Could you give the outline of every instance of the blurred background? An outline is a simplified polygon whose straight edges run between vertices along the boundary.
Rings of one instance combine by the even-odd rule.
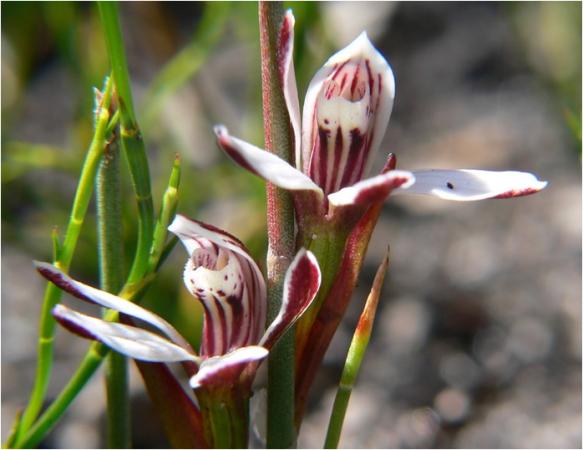
[[[299,441],[301,447],[320,447],[349,340],[386,244],[391,245],[391,262],[369,350],[349,407],[341,447],[581,448],[581,3],[290,3],[296,17],[296,67],[301,98],[314,71],[334,52],[365,30],[392,65],[398,85],[395,106],[376,167],[380,167],[388,151],[397,153],[399,168],[474,168],[531,171],[551,183],[541,194],[520,199],[458,204],[435,199],[401,197],[389,199],[377,226],[351,307],[326,357]],[[108,70],[107,55],[94,3],[3,3],[2,13],[2,441],[30,393],[35,369],[37,327],[45,283],[34,272],[30,261],[51,259],[51,229],[64,231],[82,161],[92,133],[92,86],[100,87]],[[256,3],[132,3],[121,4],[122,22],[138,116],[148,151],[157,208],[176,152],[184,160],[179,212],[212,223],[239,236],[262,263],[266,251],[264,182],[235,167],[215,146],[211,125],[224,122],[233,134],[262,145],[262,123]],[[104,446],[103,378],[96,376],[42,446],[61,448]],[[181,285],[185,253],[177,247],[147,294],[144,305],[160,312],[196,343],[201,313]],[[136,371],[131,378],[135,447],[167,447]],[[87,342],[59,329],[49,398],[59,393],[87,349]],[[72,266],[73,275],[95,285],[98,278],[94,214],[90,208]],[[135,242],[135,208],[126,172],[123,200],[127,271]]]

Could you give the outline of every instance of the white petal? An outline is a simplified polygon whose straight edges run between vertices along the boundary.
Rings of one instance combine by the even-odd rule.
[[[295,71],[293,60],[294,38],[294,29],[295,19],[291,10],[288,10],[285,15],[283,21],[279,36],[279,53],[281,58],[279,62],[281,74],[283,91],[292,129],[294,134],[294,144],[296,168],[300,169],[301,151],[301,123],[300,110]]]
[[[328,195],[328,199],[332,207],[337,207],[370,202],[379,200],[385,197],[390,192],[398,186],[411,186],[414,182],[415,178],[411,172],[398,170],[392,170],[383,174],[363,180],[355,184]]]
[[[200,366],[199,370],[190,380],[190,386],[195,389],[209,383],[226,384],[231,384],[235,381],[232,376],[238,377],[239,371],[249,363],[264,359],[268,354],[268,350],[263,347],[257,346],[248,346],[236,350],[224,355],[210,358],[203,361]],[[234,375],[231,371],[235,371]]]
[[[269,152],[236,138],[230,136],[227,129],[223,126],[215,126],[215,132],[220,146],[237,164],[268,181],[284,189],[291,190],[309,190],[321,192],[320,187],[313,182],[310,178],[275,155]]]
[[[159,316],[129,301],[122,298],[79,282],[73,279],[49,263],[35,262],[35,265],[39,273],[65,291],[81,299],[118,311],[127,315],[144,321],[158,328],[179,345],[190,350],[190,345],[171,324]]]
[[[321,285],[321,271],[317,260],[313,253],[303,248],[298,251],[296,256],[290,265],[286,273],[283,286],[283,296],[281,308],[277,316],[266,331],[259,344],[270,348],[279,338],[303,313],[309,306],[315,297]]]
[[[395,194],[417,194],[432,195],[446,200],[463,201],[472,201],[493,198],[506,198],[523,196],[535,193],[546,187],[547,182],[538,180],[532,173],[509,171],[490,171],[461,169],[463,170],[427,170],[413,171],[415,178],[415,183],[408,187],[402,187],[394,191]]]
[[[55,317],[64,327],[75,333],[88,338],[98,340],[114,350],[132,358],[144,361],[158,362],[199,361],[197,357],[183,348],[153,333],[135,327],[94,318],[74,311],[62,305],[56,305],[52,312]]]

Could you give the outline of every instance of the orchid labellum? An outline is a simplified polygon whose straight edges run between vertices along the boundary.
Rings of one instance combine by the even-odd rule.
[[[62,305],[57,305],[52,312],[55,318],[66,328],[84,337],[96,340],[125,355],[141,361],[156,362],[169,362],[186,361],[191,373],[190,386],[196,390],[201,407],[214,401],[213,392],[231,392],[239,388],[248,400],[252,381],[259,362],[267,356],[269,350],[278,339],[304,312],[314,298],[320,286],[321,276],[318,264],[313,254],[305,249],[298,251],[286,274],[281,311],[265,330],[267,309],[266,288],[262,273],[241,242],[230,234],[211,226],[178,215],[168,229],[179,237],[189,255],[184,271],[184,281],[188,289],[202,304],[204,311],[203,333],[200,352],[196,352],[172,325],[160,317],[124,299],[74,280],[50,264],[37,262],[37,269],[42,275],[67,292],[83,300],[118,311],[127,317],[145,322],[160,331],[164,336],[127,324],[109,322],[82,314]]]
[[[546,186],[546,182],[540,181],[532,174],[512,171],[499,172],[476,170],[430,170],[408,171],[395,170],[396,158],[390,153],[384,169],[379,175],[365,178],[373,157],[380,147],[391,113],[395,92],[395,81],[389,64],[363,33],[345,48],[332,56],[316,74],[308,87],[301,117],[293,61],[293,15],[289,10],[283,21],[279,37],[279,73],[289,115],[295,150],[295,167],[270,153],[230,135],[224,126],[214,127],[220,147],[239,165],[270,182],[292,192],[298,224],[298,245],[311,249],[322,267],[323,285],[314,304],[300,322],[297,330],[297,380],[298,410],[300,415],[307,388],[350,298],[368,242],[382,204],[389,193],[430,195],[449,200],[464,201],[516,197],[538,192]]]

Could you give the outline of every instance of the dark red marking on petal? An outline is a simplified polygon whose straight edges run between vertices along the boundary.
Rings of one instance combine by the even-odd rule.
[[[318,176],[318,183],[324,190],[326,184],[328,169],[327,165],[328,161],[327,155],[328,151],[328,142],[330,138],[330,130],[325,129],[321,127],[318,127],[319,142],[318,155],[318,164],[316,168]]]
[[[386,160],[385,164],[381,172],[381,173],[385,173],[396,168],[397,160],[397,156],[393,153],[389,153]]]
[[[184,217],[191,221],[208,230],[221,235],[224,240],[241,248],[247,253],[249,253],[245,246],[238,238],[226,231],[213,225],[203,222]],[[210,239],[206,239],[211,243]]]
[[[254,174],[260,176],[253,166],[249,164],[247,160],[240,154],[236,148],[230,145],[228,138],[223,137],[219,136],[218,142],[221,147],[228,155],[232,159],[238,164],[242,167]]]
[[[332,192],[335,188],[336,180],[342,176],[339,172],[340,161],[342,157],[343,151],[343,135],[341,126],[337,126],[335,143],[334,156],[334,163],[333,172],[328,176],[332,178],[331,188]]]
[[[349,59],[345,61],[335,70],[335,71],[331,78],[333,80],[335,80],[337,76],[341,73],[343,69],[350,61],[350,59]]]
[[[306,252],[299,259],[292,264],[291,271],[286,274],[286,283],[284,287],[284,296],[285,296],[281,319],[274,328],[270,330],[269,335],[264,342],[264,346],[269,349],[279,338],[285,331],[309,306],[316,295],[320,286],[320,273],[319,268],[309,256]]]
[[[504,199],[524,196],[531,195],[540,192],[540,189],[532,188],[524,188],[526,189],[511,190],[498,195],[492,198],[497,199]]]
[[[343,91],[347,80],[348,74],[345,72],[342,78],[340,85],[340,92],[342,92]]]
[[[348,186],[352,183],[354,172],[357,168],[357,164],[359,155],[362,150],[362,147],[365,141],[360,129],[356,128],[350,130],[350,142],[346,164],[342,175],[342,179],[340,184],[340,188]],[[355,178],[359,180],[359,175]]]
[[[66,317],[60,314],[56,308],[52,312],[54,319],[60,324],[69,331],[81,337],[87,339],[100,341],[96,335],[92,334],[89,330],[70,320]]]
[[[282,84],[285,76],[285,62],[287,57],[290,50],[291,38],[292,30],[291,25],[291,21],[288,15],[286,14],[283,19],[278,38],[278,52],[277,57],[280,80]]]
[[[368,76],[369,84],[369,91],[372,98],[373,95],[374,83],[374,79],[370,66],[370,60],[366,59],[365,62],[367,72]]]
[[[354,99],[354,96],[356,88],[358,84],[360,72],[360,68],[359,65],[357,65],[354,73],[350,89],[351,97],[351,99]]]
[[[356,204],[372,203],[377,201],[382,200],[387,196],[390,191],[397,188],[403,184],[409,181],[410,177],[395,177],[385,184],[375,185],[369,187],[361,190],[353,202]]]

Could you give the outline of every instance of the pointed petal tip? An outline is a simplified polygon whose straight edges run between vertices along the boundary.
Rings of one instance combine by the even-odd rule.
[[[531,185],[513,189],[507,191],[492,198],[499,199],[503,199],[512,198],[530,195],[535,194],[545,189],[548,185],[548,181],[542,181],[538,180],[534,182]],[[536,179],[534,175],[532,176]]]
[[[291,8],[290,8],[286,10],[285,14],[284,19],[289,21],[291,26],[293,27],[295,24],[295,18],[293,12]]]

